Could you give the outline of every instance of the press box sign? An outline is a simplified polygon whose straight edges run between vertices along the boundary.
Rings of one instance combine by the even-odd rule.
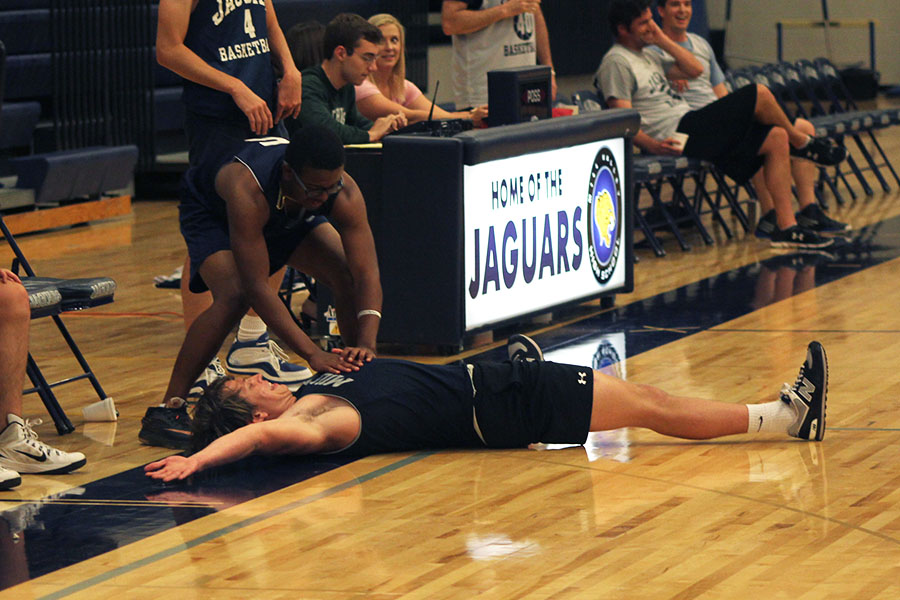
[[[626,267],[624,257],[624,140],[614,139],[464,166],[465,290],[466,330],[472,329],[579,299],[594,296],[606,289],[615,289],[625,285]]]

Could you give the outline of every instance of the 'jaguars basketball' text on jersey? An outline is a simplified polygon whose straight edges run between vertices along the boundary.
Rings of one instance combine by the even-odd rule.
[[[276,81],[271,61],[266,18],[266,2],[272,0],[199,0],[193,12],[184,42],[186,46],[212,67],[231,75],[244,82],[257,96],[266,101],[273,113]],[[229,120],[247,120],[230,95],[185,79],[183,99],[188,110],[201,115]]]

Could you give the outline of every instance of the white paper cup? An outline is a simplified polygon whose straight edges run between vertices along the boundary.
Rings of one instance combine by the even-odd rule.
[[[689,138],[688,134],[678,132],[674,132],[670,137],[677,142],[679,148],[682,152]]]
[[[83,408],[83,414],[85,421],[92,422],[103,422],[116,421],[118,416],[113,399],[108,397],[103,400],[91,404]]]

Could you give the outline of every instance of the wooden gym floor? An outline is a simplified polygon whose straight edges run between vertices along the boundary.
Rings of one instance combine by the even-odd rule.
[[[183,260],[174,201],[134,203],[133,216],[19,239],[39,274],[72,277],[108,274],[119,282],[115,304],[64,318],[121,413],[118,423],[82,423],[81,407],[97,399],[85,382],[59,388],[60,399],[78,430],[60,438],[35,395],[26,398],[26,417],[45,419],[37,430],[48,443],[88,454],[88,466],[67,476],[24,476],[22,486],[0,495],[0,588],[14,598],[378,598],[775,598],[894,599],[900,597],[900,316],[896,294],[900,275],[900,197],[895,189],[832,208],[835,217],[855,224],[854,246],[833,257],[783,257],[750,236],[729,241],[711,224],[718,243],[708,248],[692,235],[693,250],[681,253],[670,236],[662,236],[669,254],[661,259],[639,249],[635,293],[618,297],[615,309],[603,311],[598,305],[530,330],[547,350],[547,359],[601,366],[633,381],[737,403],[773,400],[782,382],[793,380],[809,339],[823,341],[831,360],[828,429],[824,442],[812,444],[775,436],[738,436],[705,444],[673,440],[640,429],[593,434],[585,447],[507,451],[428,452],[378,456],[343,464],[315,459],[254,460],[186,485],[163,487],[144,478],[139,467],[171,452],[138,444],[139,421],[147,406],[159,402],[183,333],[177,292],[153,288],[153,276],[168,273]],[[31,343],[34,356],[50,375],[70,374],[72,364],[49,320],[33,321]],[[881,134],[890,156],[900,159],[900,134],[894,129]],[[501,356],[500,341],[467,355]],[[419,357],[430,362],[458,357]]]

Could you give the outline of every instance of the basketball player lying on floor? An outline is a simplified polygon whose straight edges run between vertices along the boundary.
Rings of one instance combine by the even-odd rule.
[[[644,427],[666,435],[689,439],[706,439],[742,433],[785,433],[794,437],[818,441],[824,437],[827,384],[827,361],[823,346],[813,341],[794,385],[784,384],[778,401],[745,405],[672,395],[653,386],[631,383],[584,367],[545,362],[538,344],[526,336],[515,335],[508,342],[509,361],[458,365],[428,365],[399,360],[376,359],[352,373],[318,374],[293,393],[284,385],[272,384],[257,376],[239,380],[227,378],[218,379],[197,402],[192,425],[195,455],[169,457],[145,466],[146,475],[166,481],[182,479],[202,470],[230,463],[252,454],[335,454],[359,456],[391,452],[445,448],[522,448],[534,442],[581,444],[589,432],[629,427]]]

